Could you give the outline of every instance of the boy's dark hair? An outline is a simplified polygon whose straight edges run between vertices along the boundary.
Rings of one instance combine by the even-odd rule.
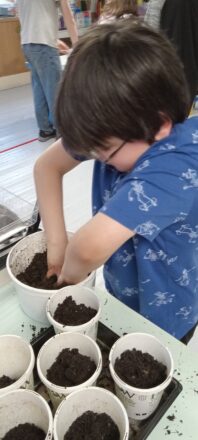
[[[130,20],[116,22],[94,26],[79,40],[68,60],[59,91],[57,102],[57,120],[58,130],[63,139],[63,143],[74,153],[89,155],[90,151],[100,149],[108,149],[108,138],[117,137],[126,141],[139,140],[145,140],[152,144],[164,118],[168,117],[174,123],[181,122],[186,118],[189,108],[189,100],[186,82],[181,64],[172,45],[160,34],[141,24],[134,23]]]

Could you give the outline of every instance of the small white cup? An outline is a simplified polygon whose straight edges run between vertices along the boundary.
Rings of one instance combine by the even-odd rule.
[[[164,390],[168,386],[172,379],[174,366],[173,365],[173,359],[171,354],[167,347],[166,347],[155,337],[149,334],[143,333],[131,333],[120,338],[116,341],[111,350],[109,356],[110,366],[110,371],[115,383],[116,393],[117,395],[123,403],[127,411],[130,421],[147,419],[156,409],[161,399]],[[115,360],[120,357],[123,352],[127,350],[132,350],[133,348],[140,350],[144,353],[148,353],[154,357],[153,358],[167,366],[167,377],[160,385],[147,389],[142,389],[131,386],[124,382],[117,374],[114,369]]]
[[[92,411],[99,414],[102,413],[109,415],[118,427],[120,434],[120,440],[128,440],[129,436],[129,423],[127,413],[123,405],[117,397],[112,393],[102,388],[94,387],[89,387],[91,388],[82,389],[73,393],[65,399],[63,401],[56,411],[54,419],[54,440],[63,440],[65,434],[68,430],[73,422],[85,412],[88,411]]]
[[[38,374],[42,382],[46,387],[48,391],[50,398],[55,409],[58,408],[57,407],[63,399],[74,391],[90,386],[95,385],[96,381],[100,374],[102,367],[102,355],[100,349],[95,341],[88,336],[77,333],[67,332],[69,333],[61,333],[56,335],[48,340],[42,347],[38,354],[37,361],[37,366]],[[74,348],[78,349],[80,354],[90,357],[94,361],[96,365],[96,369],[93,375],[86,381],[79,385],[74,386],[70,387],[65,387],[56,385],[49,381],[46,376],[48,370],[52,365],[55,361],[61,351],[66,348],[72,349]]]
[[[46,311],[48,320],[54,326],[55,333],[68,332],[76,332],[80,333],[85,334],[95,340],[97,337],[98,323],[101,313],[101,306],[100,301],[93,289],[85,286],[77,286],[69,286],[62,289],[57,292],[50,297],[47,303]],[[80,325],[65,325],[60,323],[54,319],[54,314],[56,310],[58,305],[62,303],[70,295],[77,305],[82,304],[93,309],[98,310],[96,314],[92,319],[85,323]]]
[[[33,287],[23,283],[16,278],[21,272],[25,271],[30,264],[37,253],[42,253],[46,251],[47,247],[46,235],[44,231],[39,231],[32,234],[28,235],[13,246],[8,255],[6,262],[6,267],[15,289],[18,296],[19,303],[24,312],[31,318],[44,324],[48,325],[48,320],[46,314],[46,305],[48,298],[59,290],[40,289]],[[82,281],[79,285],[84,285],[91,287],[95,285],[95,278],[96,274],[95,271],[90,273],[86,279]],[[68,240],[72,237],[73,233],[68,232]]]
[[[3,438],[6,434],[9,431],[20,424],[28,423],[33,424],[39,428],[41,428],[46,434],[45,440],[52,440],[53,423],[53,419],[51,411],[47,403],[44,398],[37,393],[31,390],[17,390],[11,391],[0,397],[0,438]]]
[[[4,375],[9,377],[12,379],[17,379],[14,383],[6,387],[0,389],[0,396],[8,392],[9,391],[21,388],[28,388],[33,389],[33,371],[35,360],[34,353],[32,348],[30,344],[20,336],[12,335],[0,335],[0,378]]]

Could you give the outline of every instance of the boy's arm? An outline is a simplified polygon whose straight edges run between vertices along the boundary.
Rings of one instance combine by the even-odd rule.
[[[77,42],[78,38],[77,28],[75,20],[71,9],[68,0],[60,0],[60,3],[63,16],[65,24],[67,28],[73,45]]]
[[[71,239],[68,244],[65,255],[65,259],[61,274],[59,278],[59,282],[65,281],[69,284],[75,284],[85,279],[90,272],[96,269],[106,262],[109,258],[122,244],[135,235],[135,232],[127,228],[118,222],[103,213],[98,213],[85,225],[79,229]]]
[[[63,208],[62,179],[65,174],[79,164],[79,162],[72,158],[64,149],[62,145],[61,139],[59,139],[40,156],[36,162],[34,169],[34,173],[39,209],[46,235],[48,252],[48,267],[49,271],[48,275],[55,273],[59,275],[64,259],[65,249],[67,245],[67,236],[65,226]]]

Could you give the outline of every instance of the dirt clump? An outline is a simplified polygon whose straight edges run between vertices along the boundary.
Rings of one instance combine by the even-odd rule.
[[[60,386],[65,387],[69,387],[78,385],[84,382],[90,378],[94,373],[96,369],[96,363],[88,357],[79,353],[78,349],[74,348],[72,349],[66,348],[61,351],[55,361],[47,371],[47,379],[54,384]]]
[[[17,379],[12,379],[9,377],[5,375],[4,375],[0,377],[0,389],[8,386],[14,383]]]
[[[46,433],[41,429],[35,425],[33,424],[27,423],[23,423],[25,424],[20,424],[16,427],[9,430],[3,438],[2,440],[45,440],[46,436]]]
[[[58,305],[55,311],[53,318],[58,322],[64,325],[72,326],[77,325],[81,325],[89,321],[97,314],[97,310],[90,307],[88,307],[83,304],[76,304],[76,303],[72,298],[72,296],[68,296],[70,297],[66,297],[64,301]]]
[[[98,414],[91,411],[88,411],[84,413],[73,422],[69,429],[64,436],[64,440],[87,440],[85,439],[94,440],[120,440],[120,434],[117,426],[111,418],[105,413]]]
[[[143,353],[139,350],[133,349],[131,350],[127,350],[122,353],[120,357],[116,359],[114,367],[115,371],[120,378],[127,384],[137,388],[143,389],[147,389],[152,388],[162,383],[166,379],[167,375],[167,370],[166,366],[156,360],[148,353]]]
[[[32,261],[29,265],[23,272],[19,273],[16,277],[22,283],[35,288],[49,290],[56,290],[61,288],[67,286],[66,282],[60,285],[57,285],[57,276],[53,275],[47,279],[47,273],[48,269],[47,262],[47,250],[43,253],[36,253]]]

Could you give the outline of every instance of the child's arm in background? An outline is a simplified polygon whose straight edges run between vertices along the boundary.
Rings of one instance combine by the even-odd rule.
[[[73,45],[77,42],[78,38],[78,35],[76,23],[71,9],[68,0],[60,0],[61,10],[63,15],[64,21],[68,31]]]
[[[85,279],[90,272],[96,269],[106,262],[113,253],[124,243],[130,238],[134,236],[135,232],[129,229],[113,219],[102,213],[98,213],[91,220],[78,230],[70,240],[67,246],[66,250],[64,263],[58,282],[60,283],[65,280],[69,284],[75,284]]]
[[[62,179],[65,174],[79,164],[79,162],[72,158],[64,149],[62,145],[61,139],[59,139],[40,156],[36,162],[34,169],[34,173],[39,209],[47,239],[48,267],[48,276],[55,274],[59,275],[64,261],[65,250],[68,242],[64,219],[63,206]]]

